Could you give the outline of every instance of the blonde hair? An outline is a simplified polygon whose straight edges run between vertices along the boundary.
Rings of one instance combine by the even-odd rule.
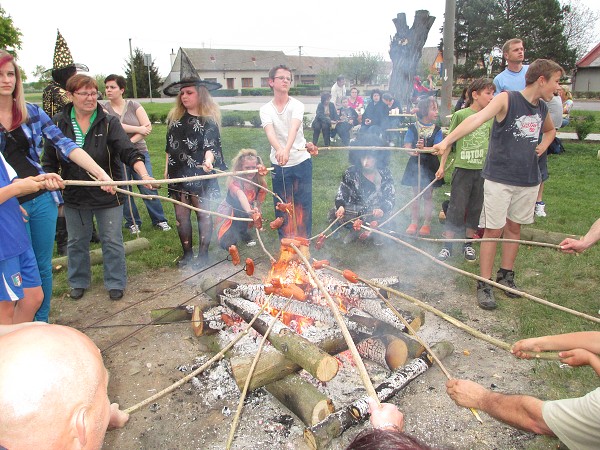
[[[214,100],[206,87],[202,86],[194,85],[194,87],[198,93],[199,99],[199,116],[204,118],[211,119],[220,127],[221,125],[221,113],[218,105]],[[181,101],[181,90],[175,100],[175,105],[169,112],[167,118],[167,123],[169,127],[174,122],[182,118],[187,110],[183,105]]]
[[[9,62],[13,65],[15,72],[15,87],[12,94],[14,100],[12,113],[13,117],[11,127],[13,129],[28,121],[28,116],[20,70],[13,55],[2,49],[0,49],[0,68]]]
[[[256,149],[241,149],[237,154],[232,160],[232,171],[238,171],[242,170],[243,163],[245,159],[252,158],[256,159],[258,164],[263,164],[262,158],[258,155]],[[265,176],[258,173],[255,173],[252,181],[262,186],[266,186]],[[229,176],[228,181],[228,186],[233,182],[233,178]]]

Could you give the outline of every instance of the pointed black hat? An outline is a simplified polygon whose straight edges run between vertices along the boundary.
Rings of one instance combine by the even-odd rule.
[[[86,65],[78,63],[74,63],[73,57],[67,44],[64,38],[58,29],[53,60],[53,66],[50,70],[54,70],[61,69],[72,66],[82,71],[90,71]]]
[[[203,86],[210,91],[216,90],[221,88],[222,84],[212,81],[202,80],[198,75],[198,73],[185,51],[181,47],[180,52],[180,81],[172,83],[163,90],[164,94],[168,96],[177,96],[179,93],[181,88],[191,86]]]

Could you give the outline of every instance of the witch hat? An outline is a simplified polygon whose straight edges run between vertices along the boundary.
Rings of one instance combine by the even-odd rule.
[[[164,94],[170,96],[177,96],[179,93],[181,88],[191,86],[203,86],[210,91],[216,90],[222,88],[221,84],[213,81],[203,80],[198,76],[198,73],[187,54],[181,47],[180,50],[180,81],[172,83],[163,90]]]
[[[50,70],[56,70],[65,68],[70,67],[74,67],[79,70],[88,72],[89,70],[87,66],[83,64],[78,63],[74,63],[72,55],[66,42],[64,38],[61,34],[59,30],[57,30],[57,37],[55,47],[53,62],[53,66]]]

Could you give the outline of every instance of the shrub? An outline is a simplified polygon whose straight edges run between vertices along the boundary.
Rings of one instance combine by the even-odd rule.
[[[213,97],[234,97],[239,95],[239,93],[237,89],[219,89],[215,91],[212,94]]]
[[[574,126],[578,139],[581,141],[585,140],[590,133],[595,124],[595,116],[588,113],[587,115],[571,117],[571,122]]]
[[[231,112],[233,113],[227,113],[222,116],[222,126],[227,127],[242,126],[244,125],[244,121],[243,116],[235,112]]]
[[[241,95],[244,96],[270,96],[272,92],[270,88],[243,88],[241,91]]]
[[[167,118],[168,114],[166,113],[162,113],[164,114],[160,114],[160,119],[159,117],[160,123],[167,123]]]
[[[157,123],[158,119],[158,115],[155,113],[150,113],[149,112],[148,117],[151,123]]]
[[[260,128],[262,124],[262,122],[260,118],[260,115],[256,114],[258,115],[253,115],[249,120],[251,124],[254,128]]]

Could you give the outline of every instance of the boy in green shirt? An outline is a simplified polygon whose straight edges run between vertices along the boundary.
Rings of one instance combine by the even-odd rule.
[[[451,195],[446,216],[446,224],[443,236],[449,239],[453,239],[457,233],[464,232],[467,239],[472,239],[478,227],[483,201],[483,180],[481,172],[488,148],[492,119],[456,142],[455,169],[452,176]],[[467,92],[467,107],[455,112],[452,117],[449,132],[455,129],[463,120],[486,107],[494,97],[495,86],[491,79],[481,78],[470,83]],[[463,255],[467,261],[474,262],[477,258],[475,250],[469,241],[463,245]],[[447,241],[437,256],[437,260],[446,261],[452,254],[452,243]],[[436,174],[436,178],[443,178],[448,152],[445,152],[441,160],[439,169]]]

